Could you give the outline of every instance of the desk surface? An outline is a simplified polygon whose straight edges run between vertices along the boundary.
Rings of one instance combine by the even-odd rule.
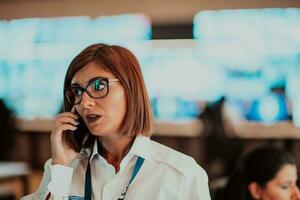
[[[291,121],[285,121],[281,122],[271,125],[263,125],[265,124],[250,122],[244,121],[234,126],[236,134],[236,137],[240,138],[255,139],[300,139],[300,127],[295,127]]]
[[[246,121],[242,121],[240,122],[232,124],[235,134],[230,136],[233,137],[247,139],[300,139],[300,127],[295,127],[291,121],[286,121],[278,123],[271,125],[264,125],[264,124]],[[189,137],[197,137],[202,136],[203,124],[200,120],[188,120],[190,121],[175,122],[159,121],[155,121],[154,135],[162,136]],[[42,118],[40,119],[31,120],[23,119],[17,119],[17,125],[20,130],[26,132],[31,132],[50,133],[52,128],[53,119]]]
[[[0,180],[5,179],[12,178],[16,177],[25,176],[29,174],[29,170],[27,164],[22,162],[5,162],[1,161],[0,164]]]
[[[157,121],[156,120],[154,129],[155,135],[169,136],[188,137],[196,137],[200,135],[202,131],[203,127],[203,124],[198,120],[188,120],[190,121],[174,122],[161,121]],[[20,131],[29,132],[34,132],[47,133],[51,132],[52,127],[53,123],[53,120],[48,118],[42,118],[31,120],[18,118],[17,120],[17,124],[18,128]]]

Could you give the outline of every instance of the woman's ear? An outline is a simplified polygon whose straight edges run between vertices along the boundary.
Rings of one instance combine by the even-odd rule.
[[[248,186],[248,189],[252,197],[252,198],[257,200],[261,199],[262,193],[262,189],[259,185],[259,184],[255,182],[251,182]]]

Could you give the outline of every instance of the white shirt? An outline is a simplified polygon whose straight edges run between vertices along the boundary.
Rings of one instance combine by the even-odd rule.
[[[92,200],[116,200],[124,192],[127,185],[132,174],[133,168],[138,156],[144,158],[145,160],[136,177],[130,185],[125,200],[210,200],[210,196],[208,186],[208,178],[206,172],[197,164],[193,158],[153,141],[149,137],[137,136],[130,150],[121,162],[119,172],[115,174],[115,168],[105,160],[102,156],[97,153],[97,143],[95,143],[93,151],[86,149],[82,151],[69,167],[58,165],[51,165],[51,160],[48,160],[45,165],[45,169],[42,181],[38,190],[34,193],[23,198],[23,200],[44,200],[51,191],[51,199],[55,200],[72,199],[76,200],[83,199],[84,195],[85,177],[86,168],[88,160],[90,162],[92,178]]]

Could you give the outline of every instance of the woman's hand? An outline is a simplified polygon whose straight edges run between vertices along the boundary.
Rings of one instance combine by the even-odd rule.
[[[71,112],[65,112],[60,114],[56,116],[53,127],[51,135],[51,148],[52,160],[52,164],[59,164],[68,166],[75,158],[77,153],[76,152],[72,147],[72,145],[69,140],[68,142],[66,139],[66,135],[64,134],[68,134],[68,130],[73,131],[77,129],[78,122],[76,121],[79,117],[78,115],[73,113],[75,110],[74,106]]]

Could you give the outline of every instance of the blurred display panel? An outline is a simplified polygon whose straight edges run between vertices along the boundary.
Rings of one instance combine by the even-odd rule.
[[[237,118],[258,121],[269,124],[284,120],[292,119],[295,124],[300,124],[299,95],[298,89],[300,85],[300,9],[293,8],[283,9],[267,9],[205,11],[199,12],[194,19],[194,39],[188,40],[151,40],[151,22],[147,16],[140,14],[132,14],[116,16],[102,16],[94,19],[84,16],[80,17],[25,19],[0,22],[0,98],[4,98],[7,104],[14,109],[19,117],[31,119],[39,117],[52,117],[61,110],[62,100],[63,81],[66,70],[72,58],[88,45],[97,42],[105,42],[123,45],[133,51],[140,61],[155,117],[162,120],[179,121],[196,118],[204,108],[202,102],[216,102],[222,97],[226,97],[226,103]]]

